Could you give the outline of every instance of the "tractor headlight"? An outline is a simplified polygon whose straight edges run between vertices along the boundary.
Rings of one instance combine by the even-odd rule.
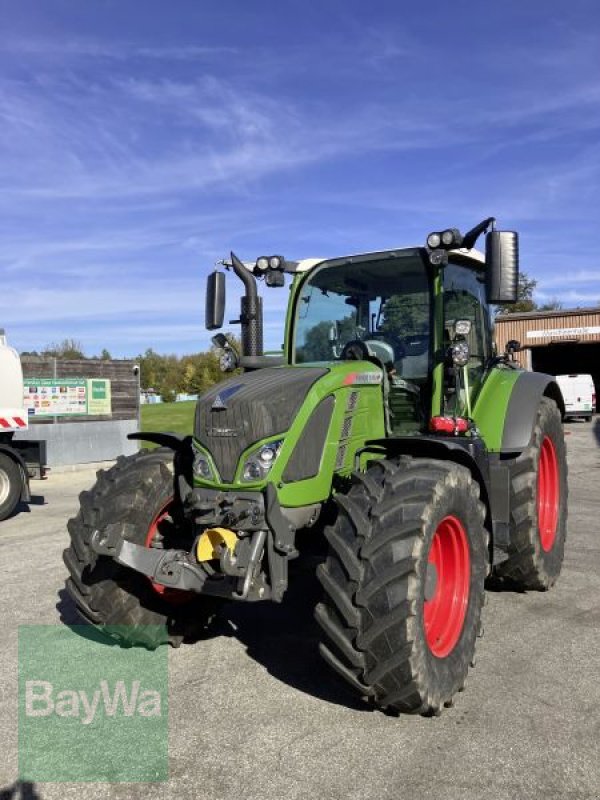
[[[463,238],[458,229],[454,228],[443,231],[441,235],[442,245],[448,249],[460,247],[462,243]]]
[[[204,452],[199,450],[194,445],[193,473],[197,477],[204,480],[214,480],[215,478],[213,470],[209,460],[207,456]]]
[[[429,259],[430,263],[434,266],[440,266],[444,265],[448,263],[448,258],[447,251],[443,249],[435,249],[429,253]]]
[[[285,259],[279,255],[273,255],[269,256],[261,256],[257,259],[255,267],[255,274],[260,273],[264,273],[268,270],[283,271],[285,267]]]
[[[441,237],[443,245],[447,247],[451,246],[454,241],[454,235],[453,231],[449,229],[443,232]]]
[[[234,371],[238,365],[238,359],[235,352],[229,347],[223,351],[219,358],[219,364],[221,371],[226,372]]]
[[[440,246],[441,242],[441,235],[436,232],[432,232],[427,238],[427,245],[430,249],[435,250]]]
[[[257,269],[262,272],[266,271],[269,267],[269,258],[265,256],[262,256],[257,259],[256,264]]]
[[[454,365],[458,367],[463,367],[469,362],[469,345],[465,342],[455,342],[450,349],[450,354]]]
[[[264,445],[255,451],[248,457],[244,463],[242,473],[242,480],[246,482],[257,482],[263,480],[268,474],[278,455],[284,440],[278,440]]]

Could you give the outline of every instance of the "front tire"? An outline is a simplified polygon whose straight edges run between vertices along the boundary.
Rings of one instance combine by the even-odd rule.
[[[167,643],[177,646],[185,639],[199,637],[221,603],[218,599],[169,589],[153,583],[146,577],[104,556],[98,556],[90,547],[92,532],[116,525],[124,539],[150,547],[191,546],[191,537],[174,496],[173,453],[166,449],[145,450],[129,457],[120,457],[110,470],[98,472],[96,486],[80,495],[80,511],[68,524],[71,543],[62,556],[70,574],[65,584],[83,620],[100,628],[108,635],[126,645],[140,645],[151,648]]]
[[[561,570],[566,536],[568,491],[566,451],[560,413],[555,401],[543,396],[539,406],[530,444],[511,466],[511,520],[508,559],[496,567],[496,575],[510,579],[523,589],[547,590],[554,584]]]
[[[0,521],[8,518],[15,510],[20,500],[23,484],[20,467],[14,459],[4,453],[0,453]]]
[[[378,706],[396,711],[427,714],[437,713],[462,689],[473,657],[480,620],[487,563],[487,534],[484,528],[485,509],[479,498],[479,488],[466,468],[453,463],[404,457],[395,462],[382,461],[355,477],[355,483],[347,495],[338,495],[339,515],[334,525],[325,532],[331,548],[326,562],[319,568],[318,576],[325,593],[324,601],[316,608],[316,617],[325,634],[319,649],[325,660],[358,692],[372,697]]]

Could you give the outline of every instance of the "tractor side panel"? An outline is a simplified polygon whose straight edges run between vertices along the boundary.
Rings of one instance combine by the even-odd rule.
[[[513,389],[523,372],[505,368],[493,368],[488,374],[477,398],[473,411],[473,418],[489,452],[500,452],[502,448],[502,440],[507,411]]]
[[[276,482],[279,502],[286,507],[296,507],[324,501],[330,496],[334,475],[349,477],[354,468],[356,453],[364,446],[366,441],[374,437],[383,437],[385,433],[381,385],[338,388],[329,396],[333,402],[333,412],[320,457],[317,474],[307,479],[291,480],[292,474],[286,465],[280,481]],[[302,431],[302,425],[295,425],[290,429],[289,439],[297,442],[288,464],[293,466],[299,448],[305,448],[305,436]]]

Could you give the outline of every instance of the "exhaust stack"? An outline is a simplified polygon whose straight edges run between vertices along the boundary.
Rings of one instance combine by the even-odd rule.
[[[262,299],[258,294],[256,280],[235,254],[231,251],[231,265],[234,271],[243,283],[245,287],[245,293],[241,299],[241,311],[240,316],[242,352],[243,356],[258,357],[263,355],[263,334]]]

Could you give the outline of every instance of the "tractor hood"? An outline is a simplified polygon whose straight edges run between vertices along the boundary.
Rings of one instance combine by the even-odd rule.
[[[211,455],[223,481],[228,483],[232,482],[241,455],[252,444],[266,438],[287,432],[294,418],[314,383],[330,371],[325,367],[298,367],[271,367],[233,377],[214,386],[199,398],[196,409],[194,432],[195,438]]]

